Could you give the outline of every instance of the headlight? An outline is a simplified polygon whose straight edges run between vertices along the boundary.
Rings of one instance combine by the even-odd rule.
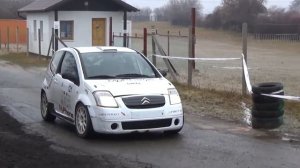
[[[99,106],[106,107],[117,108],[118,106],[114,98],[111,94],[110,92],[106,91],[96,91],[98,92],[94,92],[94,96],[97,104]]]
[[[170,102],[171,105],[178,104],[182,103],[181,102],[180,96],[179,95],[176,89],[174,88],[172,89],[168,89],[168,91]]]

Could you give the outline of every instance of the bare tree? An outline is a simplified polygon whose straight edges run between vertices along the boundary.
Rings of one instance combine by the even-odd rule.
[[[174,25],[186,25],[184,26],[190,25],[191,21],[191,8],[196,8],[197,10],[196,16],[199,18],[201,16],[201,12],[202,8],[199,0],[169,0],[169,2],[166,6],[166,14],[169,21]]]
[[[290,5],[289,9],[292,11],[295,11],[300,12],[300,0],[293,0],[291,4]]]
[[[27,5],[28,4],[34,0],[0,0],[0,18],[3,19],[14,19],[20,17],[17,14],[18,9],[23,7]]]
[[[266,13],[267,11],[266,7],[264,6],[266,1],[267,0],[223,0],[221,6],[217,7],[215,11],[210,15],[207,16],[205,20],[205,24],[207,27],[228,29],[236,31],[241,31],[241,26],[243,22],[247,22],[251,29],[252,26],[255,25],[256,21],[258,17],[261,13]]]
[[[136,21],[149,21],[150,15],[152,13],[152,9],[148,7],[144,8],[141,8],[139,12],[132,12],[128,14],[128,18],[131,20]]]

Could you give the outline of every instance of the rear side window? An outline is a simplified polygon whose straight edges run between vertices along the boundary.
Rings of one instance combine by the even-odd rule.
[[[61,59],[65,52],[63,51],[59,51],[55,53],[54,57],[51,62],[50,67],[51,72],[54,74],[57,72],[57,69],[61,60]]]

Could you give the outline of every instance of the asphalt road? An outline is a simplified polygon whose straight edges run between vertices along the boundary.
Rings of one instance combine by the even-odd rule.
[[[269,132],[255,131],[244,125],[222,121],[194,115],[187,113],[184,130],[177,136],[166,136],[160,133],[150,134],[134,134],[118,136],[103,135],[99,134],[94,139],[86,140],[77,137],[74,128],[70,125],[58,120],[53,124],[43,122],[40,113],[39,108],[40,88],[44,73],[43,69],[34,68],[25,70],[20,67],[0,62],[0,105],[6,107],[8,113],[20,122],[28,134],[32,134],[41,135],[54,144],[50,149],[63,153],[83,154],[97,158],[101,158],[104,156],[111,156],[113,162],[130,164],[134,167],[192,168],[200,167],[204,168],[225,167],[235,168],[236,167],[262,167],[266,168],[277,167],[300,168],[300,143],[280,136]]]

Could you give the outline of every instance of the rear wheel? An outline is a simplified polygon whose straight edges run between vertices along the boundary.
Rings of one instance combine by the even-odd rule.
[[[48,122],[52,122],[57,118],[52,114],[51,113],[53,110],[53,106],[50,105],[48,101],[45,93],[43,92],[41,95],[41,99],[40,106],[41,114],[43,119]]]
[[[79,136],[83,138],[87,138],[92,136],[93,134],[93,129],[89,113],[87,107],[82,104],[78,104],[78,106],[76,108],[75,121],[76,131],[78,135]]]

